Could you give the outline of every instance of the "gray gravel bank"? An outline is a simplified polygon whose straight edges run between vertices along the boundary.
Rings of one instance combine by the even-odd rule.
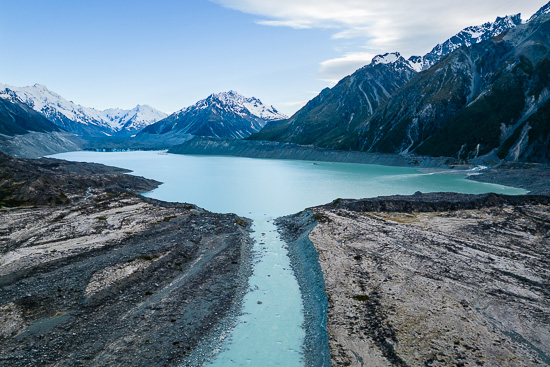
[[[0,365],[13,366],[47,365],[126,366],[157,366],[200,365],[211,356],[211,350],[204,349],[208,342],[216,340],[231,327],[240,306],[251,267],[250,248],[250,220],[231,214],[215,214],[189,204],[173,204],[145,198],[133,192],[156,187],[158,182],[121,174],[121,170],[100,165],[66,162],[52,159],[20,160],[0,155],[0,203],[6,206],[0,209],[0,352]]]

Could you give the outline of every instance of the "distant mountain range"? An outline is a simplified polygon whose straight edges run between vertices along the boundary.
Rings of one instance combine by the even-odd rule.
[[[266,106],[258,99],[253,97],[247,98],[234,91],[213,94],[191,106],[183,109],[156,123],[144,128],[137,137],[143,139],[148,135],[170,136],[175,135],[201,136],[205,137],[241,139],[261,130],[268,122],[281,120],[288,117],[278,112],[273,106]]]
[[[478,158],[550,162],[550,6],[549,2],[526,22],[522,22],[519,14],[500,18],[479,26],[468,27],[422,56],[414,56],[406,59],[396,52],[375,56],[371,63],[344,78],[332,88],[327,88],[289,118],[256,98],[247,98],[234,91],[212,94],[206,98],[169,116],[151,107],[139,105],[132,110],[110,109],[102,111],[74,104],[41,85],[20,88],[0,85],[0,150],[20,151],[35,155],[78,147],[93,149],[151,149],[168,148],[188,140],[195,136],[219,139],[244,139],[274,141],[336,149],[399,154],[416,154],[451,157],[466,160]]]
[[[421,57],[412,57],[406,60],[396,52],[375,57],[371,63],[342,80],[333,88],[324,90],[289,119],[277,124],[268,124],[260,133],[252,135],[249,139],[275,141],[319,146],[329,148],[403,154],[409,153],[470,159],[484,155],[496,160],[503,159],[549,162],[550,118],[548,103],[550,92],[550,29],[549,2],[523,25],[519,15],[497,18],[495,22],[465,29]]]
[[[139,135],[138,140],[142,141],[148,138],[155,140],[179,141],[187,136],[199,136],[219,138],[244,138],[260,130],[268,122],[288,118],[271,106],[267,106],[255,97],[247,98],[234,91],[213,94],[191,106],[181,109],[170,116],[147,105],[139,105],[130,110],[116,109],[99,110],[82,106],[69,101],[39,84],[26,87],[13,87],[0,84],[0,100],[26,105],[63,130],[88,139],[107,139],[111,137],[121,138]]]
[[[147,105],[139,105],[130,110],[116,109],[99,110],[81,106],[69,101],[39,84],[26,87],[14,87],[0,84],[0,98],[12,100],[18,100],[40,113],[55,124],[70,132],[80,136],[89,137],[121,135],[131,135],[136,133],[146,126],[164,118],[168,115]]]

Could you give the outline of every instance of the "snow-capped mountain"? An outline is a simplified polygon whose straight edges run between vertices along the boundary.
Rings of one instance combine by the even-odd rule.
[[[508,30],[513,28],[522,23],[521,14],[517,14],[511,16],[499,17],[493,22],[488,22],[481,25],[473,26],[465,28],[454,36],[442,43],[435,46],[430,52],[423,56],[412,56],[409,60],[411,67],[417,71],[425,70],[429,68],[439,61],[442,57],[450,53],[463,46],[470,46],[492,38],[499,35]]]
[[[41,114],[54,123],[68,131],[81,136],[102,136],[135,134],[140,129],[168,116],[166,114],[151,107],[139,105],[131,110],[116,109],[98,110],[76,104],[51,91],[44,86],[39,84],[25,87],[16,87],[0,84],[0,98],[11,99],[17,99]]]
[[[397,52],[375,56],[369,64],[359,69],[351,75],[344,78],[331,89],[327,88],[292,116],[280,124],[270,124],[249,139],[270,140],[348,150],[356,143],[357,136],[378,110],[392,99],[394,94],[408,83],[421,71],[426,70],[437,64],[440,59],[463,46],[468,47],[490,39],[522,23],[519,15],[499,17],[494,21],[477,26],[472,26],[464,29],[446,41],[436,46],[424,56],[413,56],[407,60]],[[387,114],[381,117],[388,120],[394,119],[394,115]]]
[[[399,58],[400,56],[401,55],[397,52],[393,53],[387,53],[382,55],[378,55],[373,58],[371,62],[371,65],[382,64],[388,64],[396,62]]]
[[[385,104],[394,92],[408,82],[416,73],[405,59],[398,52],[375,56],[370,64],[359,69],[351,75],[344,78],[332,88],[325,89],[291,117],[279,124],[270,124],[249,139],[258,140],[271,140],[289,142],[304,145],[314,145],[339,149],[345,149],[348,145],[347,139],[358,126],[362,122],[370,116],[381,106]]]
[[[539,9],[536,13],[531,16],[527,22],[529,22],[543,15],[550,13],[550,2],[548,2],[548,3]]]
[[[189,111],[193,109],[204,109],[216,105],[225,109],[229,109],[238,114],[245,116],[250,114],[264,120],[269,121],[285,119],[287,116],[279,112],[272,106],[266,106],[258,99],[254,97],[249,98],[241,95],[235,91],[231,90],[232,91],[218,93],[214,93],[205,99],[198,101],[195,105],[188,107],[176,112],[176,114]]]
[[[269,121],[280,120],[288,117],[280,113],[272,106],[266,106],[258,99],[253,97],[247,98],[234,91],[213,94],[191,106],[183,109],[156,123],[143,129],[139,136],[142,137],[146,134],[165,134],[174,133],[219,138],[231,138],[242,139],[259,130]]]
[[[144,128],[167,117],[166,113],[159,111],[147,105],[139,105],[128,111],[123,111],[121,117],[117,120],[120,127],[119,134],[121,133],[134,134],[140,131]]]
[[[543,162],[550,162],[550,133],[549,127],[550,95],[550,82],[548,78],[548,67],[550,63],[550,14],[542,14],[527,23],[518,25],[501,36],[458,49],[429,69],[418,74],[394,94],[388,102],[360,125],[350,148],[362,151],[407,154],[411,152],[422,155],[443,156],[469,160],[487,155],[490,160],[504,159]]]

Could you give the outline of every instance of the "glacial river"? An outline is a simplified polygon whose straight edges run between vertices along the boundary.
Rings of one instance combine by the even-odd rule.
[[[223,213],[231,212],[254,220],[255,257],[254,271],[249,281],[250,288],[244,300],[243,310],[235,328],[226,339],[211,365],[216,366],[303,366],[301,350],[305,335],[302,325],[304,320],[302,300],[297,282],[292,270],[284,243],[279,238],[272,220],[277,217],[298,212],[307,207],[328,203],[337,198],[360,198],[399,194],[412,194],[417,191],[425,192],[444,191],[476,194],[490,192],[521,195],[525,190],[465,180],[463,175],[439,173],[420,173],[412,168],[340,163],[255,159],[229,157],[172,155],[160,152],[119,152],[115,153],[71,152],[56,155],[52,157],[74,161],[94,162],[130,169],[135,174],[165,183],[145,196],[167,201],[192,203],[211,211]]]

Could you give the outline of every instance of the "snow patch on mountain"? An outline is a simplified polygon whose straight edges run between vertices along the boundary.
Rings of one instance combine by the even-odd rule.
[[[252,97],[246,97],[233,90],[226,92],[214,93],[206,98],[199,101],[192,106],[186,107],[174,113],[180,115],[195,109],[205,109],[216,106],[222,109],[230,110],[242,116],[250,114],[264,120],[269,121],[281,120],[289,117],[282,113],[280,113],[274,106],[266,106],[258,98]]]
[[[378,55],[373,58],[371,62],[371,65],[384,64],[388,64],[396,62],[401,56],[399,52],[396,52],[392,53],[387,53],[382,55]]]
[[[539,9],[536,13],[531,16],[527,22],[531,21],[545,14],[546,14],[550,13],[550,2],[548,2],[548,3]]]
[[[502,17],[497,17],[494,22],[488,22],[481,25],[473,26],[465,28],[454,36],[442,43],[435,46],[430,52],[423,56],[413,56],[408,60],[410,65],[414,70],[419,71],[425,70],[429,68],[439,61],[442,57],[450,53],[463,46],[470,46],[492,38],[522,23],[520,14]],[[550,6],[548,10],[550,11]]]
[[[403,58],[399,52],[395,52],[374,56],[370,64],[361,69],[374,67],[377,65],[385,65],[391,68],[396,71],[410,70],[419,71],[419,68],[409,61]]]
[[[147,126],[148,126],[167,117],[169,114],[157,110],[148,105],[139,105],[132,109],[133,110],[128,111],[121,117],[119,121],[122,130],[126,130],[131,132],[140,130]]]

